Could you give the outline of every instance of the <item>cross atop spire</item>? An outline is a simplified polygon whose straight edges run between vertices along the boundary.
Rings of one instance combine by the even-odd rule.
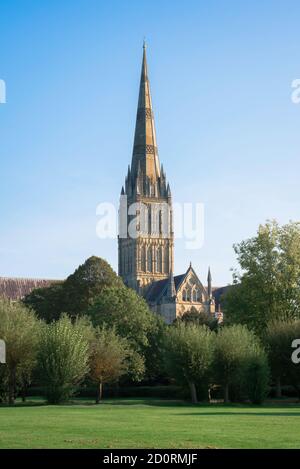
[[[143,46],[143,55],[141,73],[138,104],[135,131],[131,171],[132,169],[132,177],[136,179],[138,167],[138,162],[140,162],[141,170],[144,177],[148,177],[154,183],[160,176],[160,166],[159,162],[155,128],[151,97],[146,54],[146,44],[144,39]]]

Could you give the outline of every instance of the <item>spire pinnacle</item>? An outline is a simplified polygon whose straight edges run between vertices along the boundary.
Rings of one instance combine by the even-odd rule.
[[[207,279],[208,287],[207,289],[209,298],[211,299],[212,297],[212,279],[210,267],[208,269],[208,275]]]
[[[143,48],[143,55],[140,81],[138,105],[135,130],[134,143],[131,168],[132,172],[132,177],[135,178],[137,174],[138,164],[138,160],[140,162],[143,175],[154,182],[160,177],[160,166],[159,162],[155,128],[149,80],[146,53],[146,44],[144,39]]]

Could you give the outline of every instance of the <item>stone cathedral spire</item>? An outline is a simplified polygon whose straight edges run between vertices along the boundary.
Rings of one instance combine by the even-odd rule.
[[[122,188],[120,208],[127,204],[127,236],[124,236],[124,226],[122,226],[122,237],[119,230],[119,274],[127,285],[144,294],[150,284],[157,280],[168,278],[173,269],[173,253],[172,202],[171,191],[164,170],[159,161],[154,119],[146,55],[146,47],[144,43],[135,131],[131,164],[128,168],[125,184]],[[136,226],[136,235],[132,238],[130,231],[130,226],[136,214],[132,212],[133,204],[138,205],[138,211],[139,219]]]
[[[139,168],[144,175],[154,182],[156,182],[160,177],[160,171],[159,162],[154,119],[151,97],[150,86],[148,74],[146,55],[146,46],[144,42],[143,49],[143,56],[140,83],[138,103],[134,141],[131,169],[133,178],[136,178],[138,174]]]

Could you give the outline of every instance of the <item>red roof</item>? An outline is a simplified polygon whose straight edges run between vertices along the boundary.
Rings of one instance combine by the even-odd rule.
[[[47,287],[56,282],[55,280],[39,279],[17,278],[0,277],[0,296],[5,297],[12,300],[16,300],[21,299],[31,292],[33,290],[37,288]]]

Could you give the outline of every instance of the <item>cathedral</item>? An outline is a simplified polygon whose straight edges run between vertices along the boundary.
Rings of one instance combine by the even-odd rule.
[[[206,289],[202,284],[191,264],[183,274],[174,276],[174,244],[172,194],[164,169],[159,160],[146,55],[146,47],[144,43],[135,131],[132,158],[121,192],[119,215],[118,257],[118,271],[125,284],[135,290],[145,298],[152,310],[161,315],[167,323],[171,323],[193,307],[198,311],[210,314],[221,320],[221,312],[216,313],[212,285],[211,273],[209,268]]]
[[[213,288],[210,269],[208,269],[207,286],[203,286],[191,263],[184,274],[174,276],[174,243],[172,193],[163,168],[159,160],[146,56],[146,49],[144,45],[134,140],[132,157],[120,198],[118,248],[118,271],[125,284],[136,291],[145,298],[152,310],[163,317],[168,325],[193,307],[199,312],[205,312],[222,321],[221,303],[223,294],[227,287]],[[49,286],[55,281],[40,279],[12,278],[0,277],[0,295],[15,301],[23,298],[34,289]]]

